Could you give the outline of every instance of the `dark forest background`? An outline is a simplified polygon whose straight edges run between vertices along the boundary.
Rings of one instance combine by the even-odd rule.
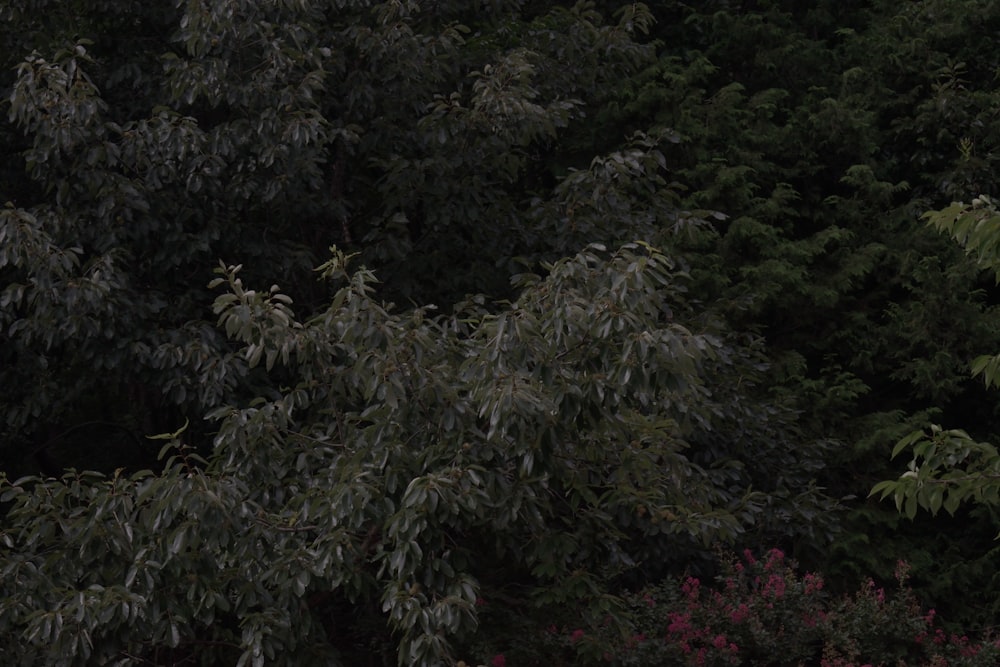
[[[503,600],[513,617],[554,618],[570,608],[593,620],[615,614],[617,596],[674,576],[719,573],[721,553],[778,549],[826,579],[831,596],[892,578],[904,559],[916,598],[971,634],[989,632],[1000,615],[995,502],[907,518],[868,492],[906,469],[889,455],[899,439],[932,423],[963,427],[975,440],[994,440],[998,397],[969,371],[975,357],[1000,350],[1000,297],[994,276],[921,216],[956,202],[997,194],[995,164],[1000,157],[1000,5],[985,0],[594,3],[294,0],[152,3],[122,0],[0,2],[0,152],[0,469],[6,474],[0,556],[0,649],[15,664],[181,664],[181,660],[317,663],[381,647],[402,664],[448,662],[492,628],[477,622],[477,600]]]

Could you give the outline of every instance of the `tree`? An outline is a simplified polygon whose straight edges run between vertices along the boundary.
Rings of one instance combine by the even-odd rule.
[[[229,345],[208,322],[205,270],[221,258],[246,264],[245,274],[284,277],[304,305],[320,308],[327,296],[312,273],[332,242],[363,253],[366,264],[380,271],[386,298],[447,306],[467,293],[511,294],[509,277],[541,257],[556,259],[597,240],[621,242],[645,235],[618,229],[615,238],[573,238],[574,247],[549,245],[551,225],[529,217],[532,197],[547,198],[554,183],[545,162],[562,132],[600,98],[595,92],[652,53],[635,39],[650,19],[641,4],[626,8],[609,24],[586,3],[531,12],[516,3],[496,2],[470,15],[466,3],[332,2],[198,4],[158,7],[126,0],[62,3],[40,1],[5,7],[3,88],[9,119],[1,135],[12,176],[0,215],[0,399],[5,407],[2,453],[19,471],[81,464],[111,471],[118,465],[146,466],[153,460],[142,435],[165,431],[186,418],[193,423],[218,400],[237,400],[248,380],[246,363],[225,352]],[[94,438],[105,442],[102,452],[86,446]]]
[[[573,610],[589,623],[620,622],[618,590],[683,567],[706,567],[716,542],[760,544],[828,540],[832,502],[814,482],[830,444],[799,432],[793,408],[760,390],[768,365],[759,337],[732,330],[721,311],[690,296],[684,244],[712,238],[702,207],[685,205],[664,153],[678,138],[662,126],[636,127],[597,142],[583,120],[653,53],[640,39],[652,16],[642,4],[627,4],[609,22],[585,1],[569,6],[494,2],[473,13],[466,3],[359,2],[191,3],[152,9],[140,2],[53,3],[41,0],[3,12],[19,29],[3,36],[9,124],[0,137],[22,167],[0,212],[0,400],[4,408],[3,452],[31,452],[6,466],[0,539],[0,651],[13,665],[58,662],[351,664],[370,653],[408,665],[456,660],[477,638],[477,598],[504,600],[516,614],[536,619]],[[220,257],[219,278],[205,285]]]
[[[885,446],[931,420],[985,425],[995,414],[995,398],[968,377],[968,359],[1000,344],[995,294],[980,269],[963,257],[960,249],[919,221],[921,212],[992,190],[997,129],[992,66],[977,55],[989,51],[989,27],[997,21],[996,3],[940,1],[920,3],[863,2],[859,3],[711,2],[663,7],[651,34],[663,42],[657,62],[621,84],[600,120],[610,125],[670,127],[677,141],[665,155],[671,176],[682,184],[680,208],[709,208],[727,215],[712,222],[714,236],[703,234],[682,246],[693,280],[690,292],[722,312],[733,329],[760,333],[770,365],[765,386],[801,410],[796,424],[806,438],[833,438],[819,482],[834,496],[864,499],[872,486],[892,473]],[[914,581],[920,595],[940,608],[950,599],[955,607],[944,612],[977,624],[995,611],[996,592],[983,590],[981,571],[970,563],[983,545],[971,536],[989,532],[996,522],[984,513],[963,515],[960,521],[901,521],[898,513],[881,503],[851,500],[835,540],[820,550],[801,549],[796,556],[821,568],[843,593],[870,576],[890,581],[900,553],[913,560]],[[977,594],[990,613],[971,603]]]
[[[905,451],[912,455],[906,471],[896,480],[882,481],[870,493],[884,499],[891,496],[899,510],[912,519],[920,507],[935,514],[943,508],[953,516],[962,503],[968,501],[993,506],[1000,504],[1000,453],[995,445],[988,442],[978,442],[963,429],[944,430],[940,425],[933,425],[927,430],[914,431],[897,443],[892,454],[894,458]],[[981,195],[968,204],[957,202],[942,210],[930,212],[925,216],[929,224],[954,238],[980,266],[991,271],[1000,283],[1000,213],[990,196]],[[1000,355],[981,355],[972,362],[972,374],[981,377],[987,387],[1000,386]]]
[[[616,617],[615,581],[643,561],[661,559],[686,542],[730,541],[764,515],[769,498],[733,486],[741,468],[734,457],[698,465],[688,439],[720,422],[710,391],[740,367],[744,352],[686,323],[678,272],[671,259],[647,245],[630,245],[610,254],[597,246],[552,266],[548,277],[523,276],[520,298],[494,315],[473,300],[450,316],[433,316],[426,308],[395,314],[373,298],[374,276],[364,268],[352,272],[340,250],[322,267],[325,278],[341,282],[327,309],[301,322],[281,289],[251,290],[238,275],[239,267],[220,266],[214,310],[245,364],[284,380],[245,406],[219,405],[208,416],[216,431],[212,453],[204,460],[185,444],[184,429],[166,436],[164,471],[104,474],[70,471],[60,479],[27,478],[2,484],[10,509],[1,535],[0,647],[12,665],[78,661],[306,664],[358,660],[366,639],[397,642],[399,664],[431,664],[456,658],[454,644],[473,637],[477,627],[476,598],[500,599],[527,609],[556,610],[569,602],[588,624]]]

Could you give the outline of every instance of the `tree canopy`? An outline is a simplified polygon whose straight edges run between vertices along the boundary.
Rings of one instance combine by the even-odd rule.
[[[992,270],[997,270],[993,172],[998,134],[992,39],[1000,8],[986,0],[659,3],[310,0],[148,3],[131,0],[30,1],[0,4],[0,84],[6,121],[0,127],[0,463],[0,653],[11,664],[432,664],[482,661],[491,632],[564,621],[626,635],[637,618],[625,600],[668,575],[717,573],[722,550],[781,548],[847,589],[870,576],[889,581],[900,557],[910,560],[915,594],[966,621],[996,617],[996,585],[984,585],[998,527],[988,508],[960,508],[967,496],[995,502],[994,394],[968,376],[969,366],[996,385],[1000,330]],[[603,661],[603,648],[585,641],[573,646],[581,665]],[[889,455],[896,442],[918,457],[902,474]],[[879,485],[914,522],[868,495],[873,485]],[[917,505],[957,512],[953,521],[917,515]],[[932,422],[969,425],[922,435]]]

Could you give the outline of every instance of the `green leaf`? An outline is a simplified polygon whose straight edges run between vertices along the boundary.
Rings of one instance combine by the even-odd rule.
[[[173,433],[165,433],[153,435],[147,435],[146,438],[152,440],[177,440],[189,426],[189,420],[185,417],[185,424]]]

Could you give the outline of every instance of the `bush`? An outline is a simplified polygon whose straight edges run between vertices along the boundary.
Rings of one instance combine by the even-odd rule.
[[[1000,656],[1000,643],[987,640],[975,642],[966,637],[946,633],[938,624],[934,610],[924,613],[906,582],[907,566],[902,561],[897,568],[898,589],[893,596],[869,579],[853,596],[834,599],[825,594],[823,577],[810,572],[800,577],[781,551],[774,548],[758,561],[749,551],[729,563],[714,588],[707,588],[691,576],[679,584],[674,581],[650,588],[628,599],[636,620],[637,633],[623,643],[614,664],[629,665],[670,664],[701,665],[821,665],[825,667],[845,667],[869,665],[996,665]]]
[[[730,665],[775,667],[807,665],[830,667],[920,666],[985,667],[1000,664],[1000,642],[986,637],[975,640],[945,630],[933,609],[924,612],[907,582],[908,566],[900,560],[896,570],[896,589],[891,593],[870,579],[852,596],[836,598],[828,594],[822,576],[811,572],[800,576],[781,550],[773,549],[759,560],[749,551],[728,561],[713,587],[692,576],[668,580],[626,596],[624,614],[632,620],[632,633],[622,637],[615,622],[595,627],[579,627],[567,618],[560,628],[553,624],[536,633],[534,657],[523,641],[529,622],[519,620],[520,648],[505,652],[500,644],[482,648],[486,664],[507,663],[548,665],[593,664],[622,666],[675,665],[718,667]]]

